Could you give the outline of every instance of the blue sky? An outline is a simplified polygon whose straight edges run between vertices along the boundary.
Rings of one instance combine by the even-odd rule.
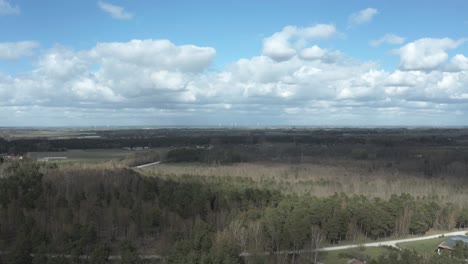
[[[0,126],[133,125],[428,125],[468,125],[468,14],[468,2],[462,0],[440,1],[337,1],[163,1],[52,1],[0,0]]]

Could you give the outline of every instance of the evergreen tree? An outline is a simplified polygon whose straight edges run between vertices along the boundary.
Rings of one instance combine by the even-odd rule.
[[[103,264],[108,263],[109,253],[110,255],[110,250],[107,244],[98,244],[95,249],[92,253],[90,258],[90,262],[94,264]]]
[[[126,240],[127,241],[122,242],[121,246],[120,246],[122,258],[121,263],[124,264],[137,264],[141,263],[141,261],[136,249],[134,246],[130,241]]]
[[[8,263],[15,264],[32,264],[32,257],[31,255],[32,251],[32,247],[31,242],[27,236],[24,233],[19,235],[10,255],[10,257]]]
[[[464,252],[464,242],[459,240],[457,240],[456,243],[453,253],[453,256],[456,258],[461,259],[465,259]]]

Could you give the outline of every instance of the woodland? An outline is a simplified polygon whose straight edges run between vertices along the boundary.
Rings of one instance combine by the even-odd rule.
[[[436,130],[432,129],[280,129],[246,130],[158,129],[146,131],[102,131],[100,139],[52,139],[48,138],[0,140],[0,196],[0,263],[243,263],[319,263],[326,253],[316,251],[321,247],[420,235],[437,230],[449,230],[468,227],[468,168],[468,131],[463,129]],[[124,158],[102,162],[39,162],[27,157],[30,152],[93,148],[120,149],[126,147],[148,147],[148,151],[137,152]],[[393,250],[376,258],[368,258],[369,263],[463,263],[468,254],[463,246],[449,256],[421,256],[414,252]],[[144,169],[137,169],[133,166],[156,161],[163,163]]]

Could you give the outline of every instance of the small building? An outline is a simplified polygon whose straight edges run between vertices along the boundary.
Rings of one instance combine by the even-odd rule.
[[[440,244],[439,244],[437,250],[436,248],[436,252],[440,255],[445,250],[451,251],[455,250],[455,247],[457,243],[457,241],[461,241],[466,245],[464,246],[468,246],[468,236],[462,235],[457,235],[459,236],[454,236],[449,238]]]
[[[23,158],[23,156],[19,155],[1,155],[0,157],[2,157],[4,161],[9,161],[22,160]]]

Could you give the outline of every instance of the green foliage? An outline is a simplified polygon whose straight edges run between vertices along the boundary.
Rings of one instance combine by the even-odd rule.
[[[35,248],[34,253],[33,264],[48,264],[49,262],[48,256],[47,256],[49,252],[48,253],[48,249],[44,244],[41,246],[39,246]]]
[[[440,256],[435,254],[424,257],[418,254],[414,251],[408,250],[407,249],[400,251],[395,251],[382,255],[377,258],[370,261],[369,264],[392,264],[396,263],[407,264],[459,264],[466,263],[462,260],[442,255]]]
[[[198,256],[197,252],[192,249],[192,243],[188,240],[182,240],[184,241],[180,241],[176,242],[173,248],[169,254],[167,258],[167,263],[171,264],[194,263],[199,263],[199,261],[200,257]]]
[[[193,228],[192,233],[190,237],[183,240],[177,242],[174,248],[170,253],[168,257],[168,263],[205,263],[209,257],[208,253],[209,253],[212,246],[213,236],[213,231],[211,227],[206,223],[201,220],[197,220]]]
[[[468,208],[463,208],[461,211],[457,220],[457,226],[460,227],[467,227],[468,225]]]
[[[243,263],[242,258],[239,256],[240,252],[240,248],[230,241],[223,240],[225,241],[218,241],[210,250],[209,257],[209,261],[206,263],[215,264],[238,264]]]
[[[168,162],[198,162],[203,160],[203,156],[207,151],[207,150],[199,148],[180,148],[171,150],[167,153],[166,160]]]
[[[90,253],[94,247],[97,242],[97,234],[96,229],[94,225],[84,225],[74,224],[71,229],[70,233],[68,235],[68,239],[69,248],[74,251],[76,255],[80,255],[86,253]]]
[[[465,258],[465,243],[463,241],[457,240],[455,246],[453,253],[451,254],[456,258],[464,260]]]
[[[114,249],[124,240],[131,240],[120,248],[127,263],[134,263],[139,261],[135,246],[150,237],[155,239],[155,244],[164,240],[163,252],[168,252],[168,263],[240,263],[239,254],[243,250],[263,252],[310,249],[315,238],[314,227],[323,235],[323,242],[336,243],[364,236],[370,239],[376,239],[410,233],[423,233],[441,223],[441,219],[457,218],[460,224],[464,222],[466,211],[449,204],[441,204],[435,199],[413,197],[408,194],[394,195],[388,200],[336,194],[322,198],[306,195],[285,195],[278,192],[252,187],[247,180],[243,186],[189,175],[170,180],[155,178],[143,178],[132,170],[124,169],[97,170],[93,169],[62,170],[43,168],[31,162],[13,164],[5,178],[0,178],[0,203],[0,245],[6,245],[1,250],[16,252],[15,259],[19,259],[26,251],[38,253],[50,250],[63,254],[72,254],[74,262],[80,262],[79,255],[94,255],[97,261],[105,261],[106,248],[98,245],[110,242]],[[27,247],[18,242],[20,232],[24,234]],[[228,232],[232,239],[220,239],[220,236]],[[37,263],[45,263],[45,258],[37,258]],[[301,258],[292,253],[291,259]]]
[[[0,203],[4,208],[11,202],[16,201],[20,207],[29,208],[31,209],[36,207],[43,190],[42,181],[43,174],[39,170],[40,168],[38,164],[31,162],[12,162],[6,170],[7,177],[3,178],[0,178]]]
[[[167,262],[173,264],[191,263],[210,264],[238,264],[243,263],[242,259],[240,256],[241,250],[232,239],[220,238],[215,239],[213,229],[203,221],[197,220],[193,229],[193,233],[191,237],[177,242],[174,248],[170,253],[167,259]]]
[[[109,246],[106,244],[98,244],[92,253],[90,257],[90,262],[94,264],[103,264],[108,263],[108,260],[110,252]]]
[[[120,263],[123,264],[138,264],[142,263],[142,262],[137,252],[137,250],[131,241],[126,240],[121,243],[120,250],[122,258]]]
[[[22,232],[17,238],[15,243],[10,254],[8,263],[15,264],[32,264],[32,244],[28,237],[25,233]]]

